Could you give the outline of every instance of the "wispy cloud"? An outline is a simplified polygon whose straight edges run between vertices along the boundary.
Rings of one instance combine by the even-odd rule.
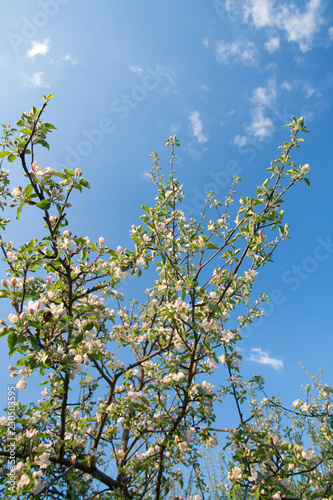
[[[235,0],[226,3],[226,8],[233,18],[237,15],[241,14],[243,22],[253,24],[257,29],[264,28],[269,28],[271,33],[273,29],[283,33],[288,41],[297,43],[301,51],[305,52],[311,49],[313,45],[315,36],[326,22],[322,14],[324,8],[324,4],[323,0],[307,0],[303,9],[299,7],[296,3],[287,2],[276,5],[274,0]],[[268,46],[274,49],[274,42],[269,41]]]
[[[201,145],[208,141],[208,135],[203,133],[203,125],[198,111],[194,111],[194,112],[190,114],[189,118],[190,122],[190,125],[193,135]]]
[[[206,37],[202,40],[202,44],[206,49],[209,45],[209,41],[207,37]]]
[[[142,171],[142,173],[140,175],[141,178],[145,180],[150,180],[151,178],[151,176],[150,171]]]
[[[27,51],[27,57],[32,58],[36,56],[37,55],[44,55],[49,51],[50,45],[49,46],[50,40],[45,38],[43,42],[34,41],[30,42],[32,43],[32,47]]]
[[[205,92],[209,92],[210,91],[210,87],[206,84],[202,84],[201,86],[200,84],[200,89]]]
[[[31,76],[31,77],[23,73],[23,83],[27,86],[35,88],[49,88],[50,86],[46,80],[44,78],[44,73],[42,72],[38,72]]]
[[[257,58],[257,49],[253,43],[245,40],[241,40],[230,43],[218,42],[216,49],[216,55],[217,61],[222,62],[227,62],[230,60],[234,60],[241,63],[245,65],[255,65]]]
[[[248,138],[249,137],[238,134],[234,137],[233,142],[233,144],[239,147],[242,147],[246,145],[248,141]]]
[[[129,69],[133,72],[138,75],[141,75],[143,72],[143,68],[142,68],[138,66],[129,65]]]
[[[257,87],[253,92],[251,100],[253,107],[251,111],[252,115],[252,123],[246,127],[246,131],[255,137],[261,140],[272,135],[274,131],[274,125],[271,119],[265,115],[266,109],[271,107],[275,101],[277,93],[276,92],[276,84],[274,79],[270,79],[266,87]]]
[[[314,88],[310,82],[302,79],[297,79],[292,82],[285,81],[281,84],[281,88],[286,91],[299,90],[303,91],[304,94],[306,99],[310,98],[313,94],[318,93]]]
[[[266,87],[258,87],[254,90],[253,95],[251,99],[251,101],[257,105],[262,106],[270,106],[272,103],[276,98],[276,86],[275,81],[274,79],[270,79]]]
[[[274,125],[272,121],[269,117],[265,117],[264,114],[263,108],[259,107],[254,109],[252,115],[252,122],[246,129],[250,134],[256,137],[260,140],[262,140],[267,137],[269,137],[273,134],[274,130]]]
[[[304,87],[303,85],[303,90],[305,94],[306,99],[310,98],[315,92],[314,88],[312,86],[309,82],[305,82]]]
[[[321,16],[322,5],[321,0],[310,0],[306,5],[304,12],[301,12],[294,4],[282,6],[278,16],[277,23],[281,23],[281,25],[286,32],[288,41],[293,41],[298,43],[301,51],[305,52],[311,49],[314,36],[320,29],[324,22],[324,20]]]
[[[278,359],[271,357],[270,356],[268,351],[264,351],[260,348],[252,348],[251,351],[251,355],[249,359],[247,360],[252,361],[261,364],[270,366],[274,369],[278,371],[281,369],[283,369],[284,365],[282,359]]]
[[[293,89],[293,85],[292,83],[285,80],[281,85],[281,88],[284,90],[291,91]]]
[[[67,56],[62,57],[62,61],[70,63],[73,67],[74,66],[77,64],[77,59],[71,58],[73,57],[69,54],[65,55]]]
[[[271,37],[265,44],[265,48],[271,53],[279,49],[280,43],[280,41],[278,37]]]

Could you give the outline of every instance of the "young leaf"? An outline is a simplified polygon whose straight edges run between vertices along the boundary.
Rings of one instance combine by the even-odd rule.
[[[12,153],[10,153],[7,157],[7,158],[9,162],[13,162],[16,158],[16,155]]]
[[[16,333],[14,332],[10,332],[7,338],[8,348],[9,346],[9,352],[12,353],[17,343],[18,338]]]
[[[51,205],[49,201],[47,200],[43,200],[41,201],[37,203],[36,202],[36,207],[37,207],[43,210],[47,210],[49,209]]]

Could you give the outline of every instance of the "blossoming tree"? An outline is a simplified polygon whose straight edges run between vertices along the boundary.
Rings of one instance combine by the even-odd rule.
[[[15,407],[15,460],[11,461],[13,437],[6,416],[2,417],[0,455],[2,461],[0,489],[7,498],[48,498],[163,499],[175,482],[182,482],[183,468],[200,469],[198,450],[202,444],[215,442],[215,407],[227,393],[233,396],[243,426],[235,430],[244,429],[242,406],[250,395],[255,380],[244,383],[240,375],[240,356],[236,348],[243,328],[261,314],[261,304],[267,297],[263,294],[251,302],[250,293],[258,270],[271,260],[277,244],[288,236],[288,225],[283,223],[282,197],[297,181],[307,180],[308,165],[295,166],[289,154],[303,141],[298,135],[306,130],[302,118],[291,120],[291,140],[281,147],[281,153],[268,169],[269,176],[251,197],[242,197],[235,221],[229,216],[238,176],[224,200],[218,202],[210,192],[200,219],[186,219],[182,209],[183,187],[174,176],[175,149],[180,144],[174,135],[165,142],[171,151],[171,170],[167,177],[163,176],[157,154],[153,152],[154,167],[150,175],[157,188],[155,207],[142,206],[141,224],[131,228],[133,249],[110,249],[101,236],[98,243],[72,233],[68,218],[71,192],[90,187],[80,171],[63,168],[61,172],[39,165],[35,157],[38,146],[48,147],[47,135],[54,127],[41,119],[51,96],[45,97],[42,108],[23,113],[15,127],[4,126],[2,159],[21,162],[23,184],[9,191],[9,171],[1,170],[2,208],[9,201],[5,216],[14,206],[18,217],[26,209],[44,225],[44,236],[39,240],[33,237],[19,248],[3,237],[9,218],[1,219],[1,248],[8,267],[6,279],[2,280],[1,297],[11,302],[12,312],[2,322],[1,335],[7,337],[10,355],[16,362],[9,367],[13,377],[20,376],[11,389],[25,390],[31,374],[37,372],[43,388],[40,400],[29,405],[18,402]],[[138,279],[152,263],[156,268],[156,276],[142,303],[126,298],[119,290],[119,283],[131,274]],[[273,486],[258,484],[250,463],[238,473],[252,475],[255,494],[264,499],[272,497]],[[217,390],[208,379],[222,362],[228,374],[228,380]],[[195,500],[205,497],[205,483],[198,473]]]
[[[203,449],[203,465],[199,473],[204,473],[210,487],[205,496],[205,500],[226,500],[233,498],[240,500],[247,500],[255,498],[270,498],[276,500],[287,499],[318,499],[331,500],[333,496],[333,391],[320,377],[307,374],[310,382],[304,387],[305,399],[295,399],[290,408],[284,407],[278,397],[268,398],[265,393],[262,379],[258,377],[255,384],[251,383],[247,385],[249,398],[242,411],[247,418],[240,419],[239,425],[231,429],[224,429],[225,439],[216,447]],[[187,498],[196,491],[195,470],[181,488],[176,484],[168,498],[175,498],[177,492],[179,497]],[[223,448],[228,448],[231,454],[226,455]]]

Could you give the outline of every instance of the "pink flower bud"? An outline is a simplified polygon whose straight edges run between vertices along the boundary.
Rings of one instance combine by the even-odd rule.
[[[10,365],[8,369],[12,371],[17,369],[16,368],[14,365]]]
[[[82,171],[78,168],[76,168],[75,171],[75,173],[77,176],[81,176],[82,175]]]

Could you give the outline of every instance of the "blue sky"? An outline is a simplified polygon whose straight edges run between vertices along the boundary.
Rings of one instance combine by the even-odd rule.
[[[291,224],[291,238],[277,249],[274,265],[266,266],[257,280],[257,289],[271,296],[272,302],[266,308],[266,317],[248,331],[241,345],[245,374],[260,373],[266,378],[268,394],[282,394],[287,404],[301,395],[299,385],[306,380],[298,363],[302,362],[312,374],[323,368],[327,382],[332,384],[332,291],[333,249],[332,204],[333,166],[332,161],[333,7],[329,0],[299,0],[293,4],[283,0],[217,0],[169,2],[100,0],[96,2],[84,0],[18,0],[2,4],[2,29],[0,35],[0,61],[3,74],[0,83],[1,123],[13,123],[32,105],[41,106],[41,94],[55,93],[45,118],[58,128],[50,140],[51,152],[41,151],[37,161],[44,166],[80,167],[93,188],[84,197],[76,196],[71,217],[73,230],[94,240],[103,235],[110,246],[130,245],[129,228],[138,222],[141,204],[152,204],[155,192],[145,173],[151,169],[150,151],[158,151],[167,169],[169,161],[163,140],[176,132],[181,144],[177,161],[177,174],[185,187],[185,212],[192,217],[198,216],[207,190],[214,189],[222,199],[236,173],[243,177],[236,196],[251,194],[266,177],[265,170],[278,153],[277,147],[290,136],[284,126],[295,115],[304,117],[310,133],[295,157],[295,163],[309,163],[311,168],[311,188],[299,184],[286,199],[286,221]],[[14,223],[8,234],[9,239],[24,242],[36,235],[37,227],[31,219],[23,217],[21,225]],[[2,351],[1,378],[9,381],[5,340],[0,338]],[[135,283],[130,280],[126,286],[129,294],[136,294]],[[18,168],[11,164],[14,186],[18,176]],[[7,304],[0,304],[2,316],[8,316]],[[4,385],[0,401],[6,401]]]

